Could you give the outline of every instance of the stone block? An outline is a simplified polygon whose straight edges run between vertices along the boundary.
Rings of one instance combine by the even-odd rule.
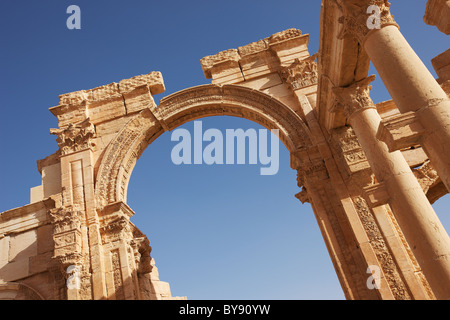
[[[278,73],[271,73],[264,76],[256,78],[249,80],[246,79],[246,81],[242,83],[242,87],[243,86],[257,90],[262,90],[266,89],[282,84],[282,81]]]
[[[149,74],[136,76],[129,79],[124,79],[119,82],[119,91],[123,94],[134,90],[139,87],[146,86],[150,91],[152,95],[163,93],[165,90],[163,79],[161,72],[150,72]]]
[[[122,95],[118,97],[110,100],[97,102],[95,103],[89,104],[89,117],[91,121],[94,125],[109,120],[120,117],[126,114],[126,111]]]
[[[53,233],[53,226],[49,224],[39,227],[37,230],[37,253],[40,254],[48,252],[53,252],[54,248]]]
[[[61,183],[61,166],[59,162],[58,163],[51,165],[42,168],[42,178],[43,194],[43,198],[47,198],[52,195],[60,193],[62,188]]]
[[[385,119],[380,123],[377,134],[377,139],[385,142],[391,152],[393,151],[411,147],[419,144],[422,136],[425,132],[425,130],[417,118],[415,112],[408,112]]]
[[[415,167],[422,164],[429,159],[428,158],[428,157],[424,151],[421,147],[418,147],[414,149],[401,150],[402,154],[410,167]]]
[[[0,238],[0,271],[2,267],[8,263],[9,259],[9,254],[10,240],[10,236],[6,236],[2,238]]]
[[[12,235],[10,239],[10,243],[9,260],[10,262],[25,259],[37,255],[37,229],[26,231],[18,234]]]
[[[49,267],[52,263],[52,260],[53,252],[45,252],[47,253],[40,254],[36,256],[30,257],[29,262],[29,275],[40,273],[47,271]]]
[[[431,62],[439,78],[438,81],[441,83],[446,82],[444,81],[450,80],[450,49],[449,49],[432,59]]]
[[[48,109],[52,112],[52,114],[56,116],[58,120],[58,124],[59,128],[63,128],[67,126],[72,123],[73,124],[80,123],[88,118],[87,111],[87,103],[88,102],[84,101],[80,104],[74,105],[61,104],[57,106]]]
[[[44,199],[44,192],[43,185],[41,185],[31,188],[30,189],[30,203],[35,203]]]
[[[0,280],[7,281],[14,281],[25,278],[29,275],[29,265],[28,258],[23,259],[12,262],[10,262],[1,268],[0,269]]]
[[[151,108],[155,109],[156,105],[152,96],[149,91],[148,86],[142,86],[137,88],[130,92],[124,93],[123,92],[123,96],[125,101],[126,113],[129,114],[137,112],[142,110],[146,108]]]
[[[436,26],[440,31],[448,35],[450,34],[450,1],[446,0],[428,0],[424,17],[423,18],[425,23]]]

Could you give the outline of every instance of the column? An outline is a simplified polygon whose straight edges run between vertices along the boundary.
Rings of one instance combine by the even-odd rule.
[[[344,14],[340,21],[345,25],[341,36],[350,34],[356,38],[364,48],[401,113],[414,112],[417,119],[425,130],[421,135],[420,142],[446,187],[450,192],[450,101],[447,95],[402,35],[390,12],[390,3],[386,0],[361,0],[359,1],[345,1],[341,8]]]
[[[371,87],[369,83],[375,79],[374,75],[344,88],[334,88],[334,92],[337,99],[337,107],[344,108],[347,118],[354,130],[365,153],[378,182],[384,184],[390,197],[388,201],[403,231],[405,236],[429,282],[437,299],[450,299],[450,240],[445,230],[400,151],[390,152],[385,143],[377,140],[376,135],[381,119],[369,95]]]

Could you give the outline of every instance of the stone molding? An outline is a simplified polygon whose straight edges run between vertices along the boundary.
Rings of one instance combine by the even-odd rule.
[[[205,76],[208,79],[212,78],[212,70],[217,67],[226,65],[231,66],[239,67],[239,61],[243,58],[272,49],[276,51],[276,47],[281,45],[289,41],[303,37],[307,37],[307,35],[302,35],[301,30],[292,28],[274,34],[261,40],[251,43],[247,45],[238,47],[238,49],[231,49],[225,50],[213,55],[206,56],[200,60],[200,63]]]

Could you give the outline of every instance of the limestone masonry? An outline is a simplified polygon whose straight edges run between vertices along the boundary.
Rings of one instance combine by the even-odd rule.
[[[298,199],[311,204],[346,299],[450,299],[450,239],[430,204],[450,192],[450,49],[432,60],[438,79],[434,78],[403,37],[386,0],[322,0],[319,53],[311,55],[308,49],[309,36],[296,29],[285,30],[258,41],[202,58],[200,64],[206,78],[211,79],[211,84],[192,87],[167,96],[157,105],[152,97],[165,91],[162,73],[152,72],[99,87],[60,95],[58,105],[48,109],[58,120],[58,128],[50,129],[59,147],[57,152],[37,162],[43,183],[30,191],[30,204],[0,213],[0,299],[96,299],[129,299],[136,300],[187,299],[171,296],[169,284],[160,280],[151,252],[150,241],[129,219],[135,214],[127,204],[127,188],[135,163],[147,146],[165,131],[174,129],[187,122],[207,116],[227,115],[246,118],[271,129],[278,129],[280,138],[291,154],[291,168],[297,171]],[[449,35],[450,1],[429,0],[423,20]],[[374,76],[368,74],[370,61],[375,66],[393,100],[375,104],[369,96]],[[378,6],[380,14],[380,28],[368,29],[366,9],[371,5]],[[380,269],[380,287],[375,290],[367,285],[369,265]]]

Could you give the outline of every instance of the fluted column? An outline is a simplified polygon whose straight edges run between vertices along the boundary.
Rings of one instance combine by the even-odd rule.
[[[416,118],[424,129],[417,141],[421,144],[433,164],[446,187],[450,192],[450,100],[446,94],[400,32],[399,28],[390,12],[390,3],[386,0],[348,0],[339,5],[343,15],[339,21],[344,24],[340,37],[353,36],[359,41],[368,55],[401,113],[413,112]]]
[[[450,239],[406,161],[400,151],[390,152],[385,144],[377,139],[376,135],[381,119],[369,95],[371,87],[369,83],[376,77],[372,76],[344,88],[334,88],[334,92],[337,99],[337,104],[335,108],[343,108],[346,115],[359,140],[378,182],[384,184],[390,197],[388,201],[403,231],[406,238],[426,276],[435,294],[438,299],[450,299]]]

